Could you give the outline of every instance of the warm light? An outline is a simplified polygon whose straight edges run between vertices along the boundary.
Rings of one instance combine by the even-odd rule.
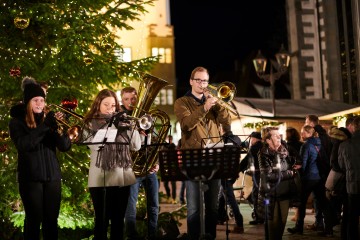
[[[288,68],[290,61],[290,56],[286,50],[285,49],[283,45],[282,45],[279,52],[276,54],[275,55],[278,65],[279,63],[280,68]]]
[[[262,55],[260,50],[259,50],[257,55],[255,59],[253,61],[254,66],[257,74],[261,74],[265,72],[266,67],[267,63],[267,59]]]

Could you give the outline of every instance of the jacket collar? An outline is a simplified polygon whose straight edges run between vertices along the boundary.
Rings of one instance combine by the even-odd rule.
[[[192,94],[190,90],[187,92],[186,92],[185,96],[188,96],[194,98],[198,103],[203,104],[205,103],[206,99],[204,95],[203,95],[201,99],[199,99]]]

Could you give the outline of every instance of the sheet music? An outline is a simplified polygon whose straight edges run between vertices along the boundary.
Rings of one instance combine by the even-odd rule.
[[[92,143],[111,142],[115,142],[115,140],[117,133],[117,129],[99,129],[96,134],[92,140]]]

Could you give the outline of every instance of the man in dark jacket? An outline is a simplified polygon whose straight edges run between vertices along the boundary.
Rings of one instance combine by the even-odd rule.
[[[264,219],[261,218],[257,212],[258,204],[258,197],[259,189],[258,185],[260,181],[260,173],[259,168],[258,153],[261,148],[262,148],[263,144],[261,138],[261,133],[259,132],[252,132],[249,136],[250,146],[248,154],[243,159],[240,164],[240,170],[243,172],[248,169],[250,168],[250,164],[254,166],[255,172],[249,174],[253,174],[253,185],[251,195],[251,200],[253,204],[254,210],[254,216],[255,216],[254,220],[250,221],[249,224],[251,225],[255,225],[264,223]]]
[[[360,163],[359,159],[360,153],[360,117],[356,116],[354,119],[353,124],[355,132],[352,137],[348,140],[340,144],[338,154],[338,162],[340,167],[343,172],[346,172],[346,188],[348,196],[348,210],[347,239],[360,239],[359,232],[359,227],[360,205],[359,206],[360,198]]]

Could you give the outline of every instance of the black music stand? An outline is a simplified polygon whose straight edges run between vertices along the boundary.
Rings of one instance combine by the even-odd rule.
[[[104,128],[100,127],[97,132],[91,133],[90,129],[84,125],[81,128],[81,132],[79,136],[79,141],[75,143],[78,145],[99,145],[98,156],[103,150],[106,145],[129,145],[131,140],[122,142],[116,142],[116,138],[118,135],[119,128],[124,127],[125,132],[128,126],[119,124],[118,128],[111,124],[111,126]],[[103,170],[103,214],[102,218],[103,222],[103,226],[106,226],[106,197],[107,193],[106,192],[106,170]],[[107,229],[104,229],[103,235],[104,239],[107,239]],[[108,124],[107,122],[103,127]],[[111,136],[108,134],[111,133]]]
[[[242,148],[234,146],[223,146],[225,147],[213,148],[192,149],[170,150],[166,150],[160,151],[159,157],[160,171],[161,177],[163,180],[174,181],[179,181],[190,180],[199,182],[200,190],[200,222],[201,228],[200,235],[200,239],[206,239],[205,232],[204,200],[204,192],[207,190],[204,181],[215,179],[238,177],[239,160]]]

